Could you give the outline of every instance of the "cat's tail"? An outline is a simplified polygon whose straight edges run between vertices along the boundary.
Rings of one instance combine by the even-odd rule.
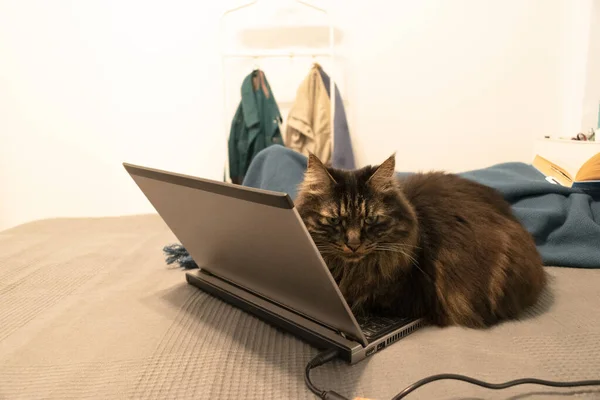
[[[199,268],[186,249],[180,244],[172,244],[164,247],[163,251],[166,257],[166,263],[169,265],[176,263],[181,267],[185,269],[195,269]]]

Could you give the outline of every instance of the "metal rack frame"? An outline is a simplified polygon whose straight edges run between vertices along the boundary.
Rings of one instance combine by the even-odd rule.
[[[240,58],[252,58],[256,60],[266,58],[304,58],[329,57],[331,69],[330,74],[330,105],[331,119],[330,117],[332,149],[334,137],[335,94],[334,63],[335,59],[334,48],[334,26],[331,16],[327,10],[310,3],[304,0],[281,1],[281,3],[295,3],[308,8],[322,13],[327,17],[329,34],[329,47],[328,51],[318,50],[320,51],[295,51],[283,49],[273,50],[261,50],[257,52],[250,51],[230,52],[225,50],[222,42],[220,47],[221,51],[221,58],[223,101],[223,118],[225,137],[225,180],[230,182],[229,171],[229,155],[227,149],[229,126],[228,116],[226,114],[227,104],[225,64],[227,59]],[[262,0],[254,0],[249,2],[226,10],[222,15],[220,21],[220,39],[224,39],[224,20],[229,15],[254,6]]]

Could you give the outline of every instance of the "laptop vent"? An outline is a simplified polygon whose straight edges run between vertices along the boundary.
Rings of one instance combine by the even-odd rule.
[[[398,340],[403,338],[410,334],[415,330],[420,327],[421,323],[417,323],[400,332],[390,337],[386,340],[386,346],[391,344]]]

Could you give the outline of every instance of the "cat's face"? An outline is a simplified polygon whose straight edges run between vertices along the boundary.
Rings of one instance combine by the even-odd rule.
[[[325,167],[316,156],[310,155],[308,166],[296,200],[296,205],[302,218],[319,250],[325,258],[335,257],[350,262],[358,262],[364,258],[383,252],[406,253],[416,236],[416,218],[413,209],[403,196],[395,178],[395,156],[390,157],[379,166],[370,166],[354,171],[344,171]]]

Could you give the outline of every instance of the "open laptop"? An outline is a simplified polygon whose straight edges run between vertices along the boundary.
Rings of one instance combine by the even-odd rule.
[[[346,302],[300,217],[290,197],[284,193],[274,192],[214,181],[123,163],[124,167],[164,221],[200,268],[186,274],[187,282],[288,332],[319,348],[337,348],[341,357],[353,365],[411,333],[423,324],[423,319],[371,317],[358,321]]]

